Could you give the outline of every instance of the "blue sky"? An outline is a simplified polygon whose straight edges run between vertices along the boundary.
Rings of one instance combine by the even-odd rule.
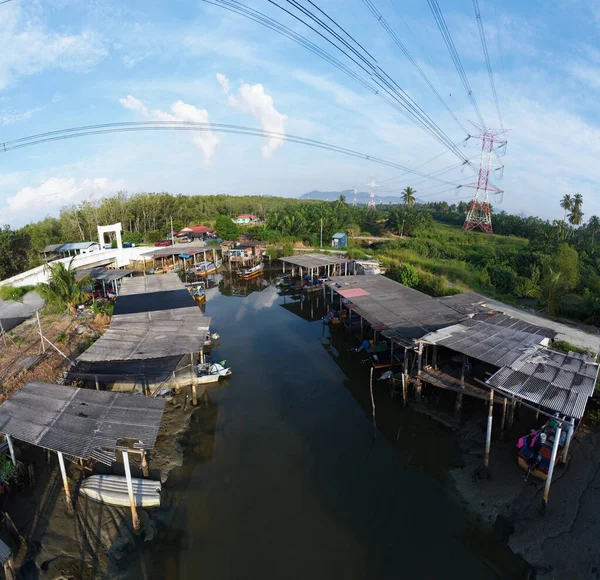
[[[253,22],[203,2],[100,0],[13,0],[0,7],[0,142],[63,128],[118,121],[187,120],[245,125],[321,140],[414,167],[444,152],[444,147],[360,85],[304,49]],[[145,132],[87,137],[1,153],[0,162],[0,220],[16,226],[60,212],[60,206],[116,192],[161,191],[189,194],[229,193],[295,196],[310,190],[365,189],[371,175],[381,182],[379,192],[390,195],[410,184],[422,199],[452,201],[470,196],[467,189],[458,190],[364,161],[291,143],[220,133]],[[503,179],[495,183],[505,191],[502,199],[492,199],[498,209],[556,219],[563,215],[558,203],[564,193],[583,193],[585,219],[600,212],[600,139],[598,101],[600,90],[600,6],[593,2],[570,0],[560,2],[479,0],[509,144]],[[475,117],[425,0],[373,0],[464,126]],[[378,63],[456,143],[466,137],[360,0],[321,0],[317,3],[377,59]],[[471,0],[438,0],[487,124],[498,126]],[[323,40],[265,0],[246,2],[334,53]],[[428,174],[460,163],[448,151],[420,169]],[[455,168],[439,176],[456,183],[472,183],[474,172]],[[471,139],[462,151],[477,164],[479,143]]]

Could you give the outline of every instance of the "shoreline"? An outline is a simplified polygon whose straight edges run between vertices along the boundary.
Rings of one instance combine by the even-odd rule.
[[[428,416],[455,430],[463,466],[448,471],[450,482],[464,506],[469,512],[479,517],[489,525],[501,528],[506,535],[509,549],[526,562],[530,569],[528,577],[540,580],[561,580],[565,578],[592,579],[600,578],[600,560],[596,538],[600,536],[600,523],[595,516],[600,508],[600,497],[596,497],[600,484],[600,431],[585,427],[574,435],[567,464],[558,464],[553,479],[546,513],[542,513],[542,498],[545,482],[533,477],[524,482],[524,472],[517,464],[515,442],[509,433],[500,441],[497,432],[493,434],[490,458],[489,475],[484,471],[483,461],[485,434],[483,423],[478,424],[474,416],[462,424],[448,413],[431,407],[431,403],[413,404],[413,409]]]

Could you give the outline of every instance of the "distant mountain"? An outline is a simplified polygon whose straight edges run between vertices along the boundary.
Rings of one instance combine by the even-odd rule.
[[[342,194],[345,196],[347,203],[352,204],[354,199],[354,195],[353,190],[335,191],[325,191],[313,190],[313,191],[305,193],[299,196],[299,199],[329,201],[336,201]],[[402,199],[400,195],[394,196],[388,196],[376,194],[375,198],[376,204],[397,204],[402,203]],[[369,200],[369,192],[356,192],[357,203],[361,205],[366,205]],[[417,198],[417,203],[424,203],[423,201]]]

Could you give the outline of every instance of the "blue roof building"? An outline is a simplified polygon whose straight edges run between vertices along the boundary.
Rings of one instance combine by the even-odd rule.
[[[346,248],[348,239],[346,233],[336,233],[332,236],[331,247],[336,248]]]

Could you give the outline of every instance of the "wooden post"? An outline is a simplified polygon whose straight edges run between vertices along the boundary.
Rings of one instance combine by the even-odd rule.
[[[503,405],[502,409],[501,428],[501,433],[503,433],[505,428],[506,415],[507,409],[507,405],[508,399],[504,396],[502,405]]]
[[[36,310],[36,316],[38,324],[39,333],[40,337],[42,352],[45,352],[45,347],[44,340],[41,323],[38,310],[37,312]]]
[[[547,508],[549,493],[557,454],[562,430],[562,423],[559,423],[557,429],[556,427],[554,442],[551,455],[548,471],[547,477],[545,481],[545,485],[542,503],[543,510]]]
[[[511,429],[513,425],[514,417],[514,412],[516,404],[515,400],[513,399],[510,403],[508,411],[508,429]]]
[[[377,429],[376,425],[375,406],[373,391],[373,375],[374,369],[371,365],[370,376],[370,392],[372,407],[373,432],[373,439],[376,439],[376,435]]]
[[[434,370],[437,370],[437,345],[433,345],[432,350],[432,365]]]
[[[98,380],[98,376],[96,375],[94,375],[95,383],[96,390],[100,390],[99,382]]]
[[[333,284],[330,288],[330,301],[332,304],[333,306],[334,295]]]
[[[67,506],[70,511],[72,511],[73,507],[68,481],[64,460],[62,453],[59,451],[57,451],[58,459],[62,477],[66,500]]]
[[[144,477],[149,477],[149,468],[147,459],[147,455],[146,451],[142,449],[141,452],[141,464],[142,472]]]
[[[491,441],[492,425],[493,417],[494,395],[494,390],[490,388],[489,402],[488,417],[486,435],[486,439],[484,459],[484,465],[487,470],[489,464],[489,460]]]
[[[395,341],[391,340],[391,353],[390,366],[390,370],[392,370],[394,365],[394,342]]]
[[[460,416],[461,410],[462,410],[463,394],[458,392],[455,403],[455,408],[454,412],[455,416]],[[464,390],[465,373],[466,365],[466,356],[463,354],[462,358],[460,386],[461,390]]]
[[[132,516],[134,530],[137,532],[141,529],[141,524],[137,514],[137,509],[135,503],[135,499],[133,491],[132,481],[129,462],[128,454],[127,450],[122,452],[123,457],[123,461],[125,473]]]
[[[194,353],[190,353],[190,359],[192,378],[191,382],[192,394],[192,405],[195,406],[197,405],[197,375],[195,361]]]
[[[403,406],[406,406],[407,393],[406,380],[406,375],[402,373],[402,390]]]
[[[403,374],[402,378],[403,382],[403,403],[406,407],[407,392],[408,380],[408,350],[406,346],[404,349],[404,355]]]
[[[17,463],[16,461],[13,443],[12,438],[10,435],[6,434],[6,440],[8,444],[10,455],[14,466],[16,467]]]
[[[562,456],[562,462],[566,464],[567,462],[570,445],[573,436],[574,430],[574,418],[571,418],[568,424],[568,428],[566,440],[564,450]]]
[[[12,557],[9,557],[5,563],[3,565],[4,573],[6,580],[15,580],[16,577],[14,573],[13,566],[14,566],[13,562]]]
[[[415,399],[419,399],[421,395],[421,378],[420,380],[422,365],[423,343],[419,341],[418,348],[418,355],[417,374],[417,378],[415,384]]]
[[[328,263],[327,268],[327,275],[329,278],[330,274],[330,266]]]

